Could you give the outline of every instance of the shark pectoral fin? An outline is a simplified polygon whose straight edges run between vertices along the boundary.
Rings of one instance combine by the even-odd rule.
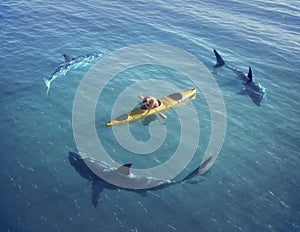
[[[118,168],[118,170],[117,170],[119,174],[127,176],[131,175],[130,174],[130,168],[132,164],[130,162],[129,164],[125,164]]]
[[[70,57],[67,55],[63,54],[64,58],[65,58],[65,62],[68,63],[72,61],[71,57]]]
[[[92,194],[91,199],[92,203],[94,206],[96,208],[100,200],[100,194],[103,190],[103,186],[98,182],[97,181],[93,181],[92,184]]]

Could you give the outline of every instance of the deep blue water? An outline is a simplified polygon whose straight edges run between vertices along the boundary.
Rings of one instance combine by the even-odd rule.
[[[299,115],[300,29],[300,5],[298,1],[227,0],[222,2],[214,0],[196,1],[95,1],[36,1],[1,1],[0,6],[1,33],[0,38],[0,61],[1,67],[0,90],[1,113],[0,176],[0,231],[300,231],[300,167],[299,148],[300,142]],[[77,87],[87,71],[87,67],[70,70],[64,77],[58,78],[53,82],[48,97],[42,77],[49,77],[63,60],[62,54],[77,56],[95,53],[109,54],[123,47],[140,43],[156,43],[172,45],[191,53],[207,66],[210,70],[215,61],[212,49],[216,48],[230,65],[247,73],[248,65],[252,66],[254,78],[266,88],[267,96],[260,107],[256,106],[249,97],[237,94],[243,87],[229,70],[219,70],[214,76],[222,92],[227,111],[227,127],[225,140],[219,157],[211,169],[194,184],[186,183],[143,194],[125,191],[105,190],[101,193],[101,201],[96,209],[91,202],[91,184],[77,173],[68,161],[68,151],[77,151],[72,129],[72,106]],[[112,106],[117,95],[135,82],[151,78],[175,82],[178,88],[183,89],[192,84],[174,71],[154,66],[147,66],[123,71],[124,78],[114,78],[103,92],[104,103],[98,103],[96,116],[97,132],[107,150],[111,151],[113,158],[121,162],[132,162],[141,167],[147,165],[152,166],[164,161],[174,150],[178,141],[177,132],[180,128],[173,111],[167,112],[168,143],[157,152],[145,157],[130,153],[117,144],[110,128],[105,128],[103,123],[109,119]],[[185,173],[199,165],[210,135],[210,121],[208,107],[200,93],[196,109],[200,119],[201,135],[197,153]],[[148,130],[140,121],[132,124],[133,135],[145,141],[149,137]]]

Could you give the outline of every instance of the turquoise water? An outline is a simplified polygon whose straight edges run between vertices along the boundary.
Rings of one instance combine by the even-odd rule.
[[[37,1],[5,1],[0,4],[1,32],[0,36],[1,90],[1,153],[0,231],[213,231],[300,231],[300,166],[299,151],[300,137],[299,122],[300,56],[299,1],[244,1],[238,0],[214,1],[94,1]],[[194,55],[211,70],[215,61],[212,49],[216,48],[230,65],[245,72],[251,64],[254,78],[266,88],[267,97],[259,108],[248,97],[237,94],[243,87],[229,70],[219,70],[214,76],[222,92],[227,111],[227,127],[225,140],[219,157],[207,174],[196,178],[196,184],[185,183],[142,194],[127,191],[105,190],[101,193],[101,201],[96,209],[91,202],[91,184],[77,173],[68,161],[68,151],[77,151],[72,129],[72,107],[76,90],[88,67],[74,69],[53,82],[48,97],[43,81],[44,77],[50,78],[51,74],[63,61],[62,53],[74,56],[102,53],[106,55],[120,48],[138,43],[162,43],[178,47]],[[108,120],[115,99],[125,88],[138,81],[152,78],[173,81],[180,90],[190,86],[190,81],[174,71],[153,66],[146,66],[124,71],[125,78],[114,78],[103,92],[104,103],[97,104],[96,127],[105,148],[112,152],[112,157],[121,162],[134,162],[138,167],[153,166],[166,160],[178,142],[177,133],[180,128],[173,110],[167,113],[168,142],[157,152],[145,157],[130,153],[118,145],[111,131],[102,124]],[[196,109],[201,119],[200,145],[194,158],[182,175],[186,174],[199,165],[209,139],[210,127],[209,111],[203,96],[199,93]],[[146,141],[149,136],[147,127],[140,121],[130,126],[134,136]]]

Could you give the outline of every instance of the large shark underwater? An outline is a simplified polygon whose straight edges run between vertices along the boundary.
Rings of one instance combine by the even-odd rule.
[[[98,61],[103,55],[104,54],[101,53],[97,54],[92,54],[81,56],[79,56],[72,58],[70,56],[63,54],[65,61],[57,67],[55,71],[54,71],[49,79],[45,78],[43,78],[45,84],[47,88],[47,94],[49,94],[50,87],[52,82],[58,77],[61,76],[65,76],[69,70],[73,69],[82,68],[90,65]]]
[[[248,95],[254,103],[259,107],[266,94],[265,88],[259,83],[255,81],[252,75],[252,70],[250,66],[249,67],[248,73],[247,75],[240,71],[235,68],[228,66],[224,61],[218,52],[214,49],[214,53],[216,58],[216,63],[214,66],[215,70],[222,67],[225,67],[233,72],[241,81],[243,86],[244,86],[243,90],[240,91],[239,94],[244,95]]]
[[[80,154],[73,152],[69,152],[68,158],[70,163],[74,168],[78,172],[82,178],[86,179],[91,182],[92,186],[92,191],[91,202],[96,208],[100,200],[100,194],[104,189],[108,189],[115,190],[123,189],[127,191],[133,191],[139,193],[144,194],[148,191],[154,191],[168,187],[172,185],[179,184],[190,180],[199,174],[199,169],[204,168],[204,164],[201,165],[182,179],[178,181],[164,180],[157,179],[152,177],[141,177],[131,174],[130,170],[131,164],[125,164],[117,168],[110,167],[105,163],[94,159],[86,155]],[[137,189],[132,189],[119,187],[108,182],[101,178],[92,171],[89,167],[93,167],[93,170],[96,170],[106,176],[111,178],[118,179],[129,184],[136,183],[140,186],[146,186],[154,184],[156,187],[151,188]],[[191,183],[197,183],[195,182],[188,182]]]

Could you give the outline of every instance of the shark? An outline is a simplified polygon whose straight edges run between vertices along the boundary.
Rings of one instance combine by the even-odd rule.
[[[199,167],[198,167],[187,175],[187,176],[180,180],[175,181],[171,180],[163,180],[152,177],[142,177],[134,175],[131,173],[130,169],[132,165],[131,163],[123,164],[118,168],[110,167],[104,162],[98,161],[84,154],[80,154],[70,151],[68,156],[69,162],[80,175],[83,178],[88,180],[92,185],[91,189],[92,189],[91,201],[95,209],[99,203],[100,199],[100,193],[105,189],[116,190],[123,189],[127,191],[132,191],[143,194],[147,193],[147,191],[154,191],[165,188],[169,186],[189,181],[190,180],[199,174]],[[97,172],[101,172],[105,176],[116,179],[129,184],[129,185],[133,183],[142,186],[146,186],[154,184],[156,187],[149,188],[137,189],[129,188],[125,188],[114,185],[106,181],[102,178],[95,174],[89,167],[93,167],[93,170],[97,170]],[[189,182],[193,184],[197,182],[195,182]]]
[[[82,68],[88,66],[89,66],[99,60],[103,55],[104,54],[100,53],[98,54],[91,54],[74,57],[73,58],[65,54],[63,54],[64,58],[64,62],[57,67],[50,77],[51,78],[43,78],[45,84],[47,88],[47,95],[49,94],[51,83],[57,78],[61,76],[65,76],[68,72],[69,70],[73,69]]]
[[[251,67],[249,66],[248,72],[249,73],[245,74],[241,71],[226,64],[220,54],[214,49],[214,53],[216,58],[216,63],[214,66],[215,69],[222,68],[220,67],[225,67],[233,72],[237,77],[237,78],[241,80],[243,87],[243,88],[239,93],[239,94],[243,95],[247,95],[251,98],[252,102],[258,106],[259,106],[266,95],[266,91],[264,87],[259,83],[254,80]]]

